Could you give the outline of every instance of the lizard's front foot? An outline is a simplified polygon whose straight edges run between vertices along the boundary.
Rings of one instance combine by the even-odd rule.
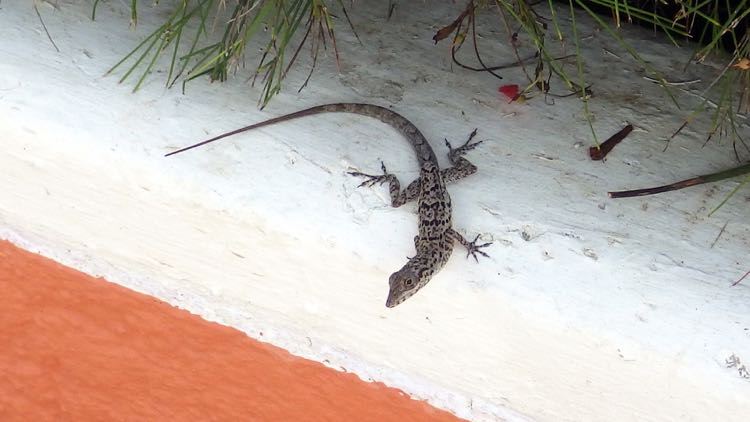
[[[447,235],[451,240],[459,243],[467,249],[467,258],[472,255],[478,263],[477,253],[483,256],[489,258],[489,255],[480,249],[488,246],[492,244],[492,242],[487,242],[477,246],[477,242],[479,238],[479,235],[476,236],[474,240],[470,242],[463,237],[463,236],[452,228],[447,231]]]
[[[381,160],[381,167],[384,174],[378,175],[372,175],[354,171],[352,172],[348,172],[348,174],[354,176],[367,178],[358,187],[366,186],[371,187],[377,184],[383,184],[387,182],[391,183],[390,182],[396,177],[392,174],[388,173],[386,167]]]
[[[477,146],[484,141],[479,141],[471,143],[472,139],[477,135],[477,129],[474,129],[469,136],[467,140],[463,145],[459,147],[454,149],[448,140],[446,138],[445,141],[446,145],[449,149],[449,157],[454,158],[460,157]]]
[[[470,255],[474,257],[474,258],[478,263],[477,253],[485,257],[489,258],[489,255],[480,249],[488,246],[492,244],[492,242],[487,242],[480,245],[476,245],[480,235],[477,235],[474,240],[464,245],[467,250],[467,260]]]

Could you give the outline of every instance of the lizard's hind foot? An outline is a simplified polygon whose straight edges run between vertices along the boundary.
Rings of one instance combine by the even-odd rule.
[[[366,179],[357,187],[365,187],[363,186],[371,187],[377,184],[391,183],[396,177],[392,174],[388,173],[386,167],[381,160],[381,168],[384,174],[378,175],[371,175],[356,171],[348,172],[348,174],[357,177],[363,177]]]

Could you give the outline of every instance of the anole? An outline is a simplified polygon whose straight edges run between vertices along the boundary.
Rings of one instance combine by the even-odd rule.
[[[492,242],[477,245],[478,236],[470,242],[452,228],[452,213],[451,200],[445,184],[472,174],[478,169],[462,156],[482,142],[471,143],[476,131],[475,129],[463,145],[454,149],[446,139],[449,150],[448,156],[453,166],[440,171],[435,153],[424,136],[414,124],[396,112],[378,105],[351,103],[336,103],[313,107],[240,128],[167,154],[169,156],[239,133],[305,116],[329,112],[346,112],[376,118],[393,127],[404,135],[415,151],[420,169],[420,177],[401,191],[399,180],[382,165],[383,175],[373,175],[357,172],[348,172],[352,175],[365,178],[360,187],[388,183],[392,207],[398,207],[416,198],[418,206],[418,233],[414,240],[416,252],[401,269],[392,274],[389,279],[390,286],[386,306],[393,307],[403,302],[425,286],[431,279],[447,262],[453,250],[454,242],[458,242],[465,247],[470,255],[477,259],[477,254],[488,256],[481,248],[488,247]]]

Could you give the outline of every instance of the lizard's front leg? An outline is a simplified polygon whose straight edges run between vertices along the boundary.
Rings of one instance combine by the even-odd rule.
[[[419,184],[412,183],[402,192],[400,188],[400,183],[396,176],[387,172],[387,170],[383,162],[381,162],[381,167],[384,174],[378,175],[372,175],[354,171],[347,174],[354,176],[367,178],[358,187],[366,186],[370,187],[376,184],[383,184],[388,182],[392,208],[393,207],[399,207],[405,203],[417,198],[419,194]]]
[[[464,246],[467,250],[467,259],[471,254],[478,263],[477,253],[483,255],[481,256],[489,257],[489,255],[480,249],[488,246],[492,244],[492,242],[487,242],[478,246],[476,241],[480,238],[478,234],[474,240],[470,242],[464,238],[461,234],[450,228],[447,232],[447,236],[452,240],[459,243]]]

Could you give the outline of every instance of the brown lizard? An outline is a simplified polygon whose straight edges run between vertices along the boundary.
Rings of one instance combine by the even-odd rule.
[[[393,307],[403,302],[427,284],[430,280],[447,262],[452,252],[455,241],[467,248],[467,259],[470,254],[477,260],[477,255],[489,256],[481,250],[492,242],[477,245],[478,236],[472,241],[467,240],[452,228],[451,200],[444,183],[454,181],[474,173],[478,169],[462,156],[482,142],[471,142],[476,133],[476,128],[463,145],[454,149],[446,139],[448,154],[452,167],[440,171],[435,153],[423,135],[414,124],[396,112],[378,105],[350,103],[337,103],[317,106],[271,119],[231,131],[164,155],[169,156],[245,131],[305,116],[328,112],[346,112],[376,118],[393,127],[403,134],[415,150],[420,169],[420,177],[401,191],[399,181],[394,175],[387,172],[385,165],[381,162],[383,175],[371,175],[358,172],[348,172],[352,175],[367,178],[359,186],[371,186],[388,182],[392,206],[397,207],[416,198],[418,206],[418,235],[414,238],[416,253],[401,269],[391,275],[389,279],[390,286],[386,306]]]

